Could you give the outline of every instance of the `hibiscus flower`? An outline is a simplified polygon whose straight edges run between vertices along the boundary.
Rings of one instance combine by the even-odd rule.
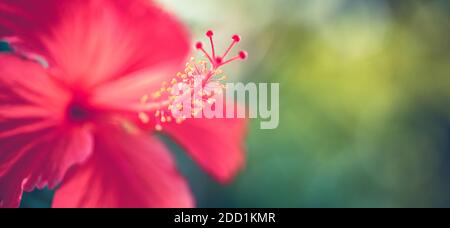
[[[186,181],[177,170],[174,160],[167,148],[155,135],[156,121],[152,117],[143,124],[139,117],[143,113],[150,116],[159,110],[150,102],[142,102],[142,95],[159,89],[163,81],[170,80],[184,62],[190,50],[190,43],[186,30],[177,20],[150,1],[136,0],[0,0],[0,37],[9,42],[15,53],[0,53],[0,207],[19,207],[23,191],[31,191],[37,188],[57,188],[53,202],[53,207],[193,207],[195,203]],[[243,164],[244,159],[242,147],[245,129],[245,120],[233,119],[187,119],[181,123],[167,123],[160,130],[180,144],[200,166],[219,181],[225,183],[230,181]]]

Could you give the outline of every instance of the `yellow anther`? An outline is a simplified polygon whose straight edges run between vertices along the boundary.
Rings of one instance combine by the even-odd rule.
[[[139,118],[142,122],[142,123],[146,124],[149,123],[150,119],[148,115],[146,113],[140,112],[139,114]]]
[[[216,80],[220,81],[227,80],[227,76],[225,75],[223,76]]]
[[[197,115],[201,112],[198,110],[192,112],[193,116],[199,116]]]
[[[142,95],[140,102],[143,104],[147,103],[149,99],[149,96],[148,95],[144,95],[143,97]]]
[[[161,93],[159,90],[157,93],[156,91],[153,95],[154,100],[155,99],[160,98],[162,94]]]

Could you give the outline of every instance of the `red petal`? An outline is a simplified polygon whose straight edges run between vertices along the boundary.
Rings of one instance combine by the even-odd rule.
[[[183,27],[176,20],[149,1],[109,0],[73,0],[69,1],[51,0],[32,1],[26,0],[3,0],[0,4],[0,36],[15,36],[23,44],[28,45],[19,47],[41,55],[49,61],[51,66],[59,67],[61,79],[67,82],[77,82],[89,87],[111,79],[126,75],[137,70],[161,64],[166,65],[179,65],[189,52],[189,40]]]
[[[141,101],[143,96],[153,91],[158,91],[160,88],[163,81],[167,81],[167,79],[173,75],[168,68],[161,67],[156,67],[156,69],[149,69],[129,75],[120,79],[107,83],[105,83],[97,87],[91,98],[91,104],[95,106],[103,109],[128,112],[135,116],[136,116],[136,112],[147,110],[146,104]]]
[[[246,128],[246,120],[242,119],[188,119],[180,124],[172,124],[164,126],[164,130],[185,148],[190,155],[209,173],[219,181],[226,183],[230,181],[244,164],[244,150],[243,146]]]
[[[31,190],[35,187],[43,187],[47,185],[52,188],[61,180],[68,169],[74,164],[85,160],[89,154],[92,146],[92,137],[87,129],[79,128],[65,128],[57,127],[65,109],[65,102],[68,97],[45,73],[42,67],[37,64],[19,59],[13,56],[0,54],[0,169],[0,207],[15,207],[19,206],[21,194],[25,190]]]
[[[95,152],[88,162],[73,170],[61,187],[56,193],[53,204],[54,207],[77,207],[94,208],[103,207],[110,208],[123,207],[127,208],[158,207],[193,207],[193,200],[187,184],[177,171],[173,160],[163,144],[156,139],[145,135],[126,132],[121,129],[103,129],[96,138]]]
[[[48,128],[12,137],[0,138],[0,146],[2,149],[0,157],[0,196],[0,206],[5,207],[15,207],[19,206],[21,195],[23,190],[30,191],[36,187],[41,188],[45,187],[54,188],[63,178],[67,170],[75,164],[83,162],[90,155],[92,148],[92,137],[88,130],[84,129],[62,129]],[[3,127],[4,124],[0,123]]]
[[[61,113],[58,112],[64,111],[64,106],[70,98],[69,94],[56,83],[45,71],[41,66],[33,62],[24,60],[12,55],[6,54],[0,54],[0,118],[5,116],[10,117],[27,113],[33,117],[51,117]]]

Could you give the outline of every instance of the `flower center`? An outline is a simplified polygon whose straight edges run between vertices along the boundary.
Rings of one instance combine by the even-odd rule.
[[[87,121],[92,118],[92,113],[90,109],[86,105],[81,102],[75,101],[73,101],[68,105],[67,110],[67,120],[73,123],[82,123]]]

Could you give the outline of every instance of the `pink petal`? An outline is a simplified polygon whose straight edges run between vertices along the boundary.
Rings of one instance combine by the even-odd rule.
[[[60,127],[60,121],[64,114],[65,106],[68,96],[62,89],[57,86],[40,65],[8,55],[0,54],[0,103],[0,207],[18,207],[23,190],[31,190],[36,187],[42,188],[46,186],[53,187],[61,180],[66,172],[72,165],[83,161],[89,156],[92,146],[92,137],[89,130],[83,127]]]
[[[189,40],[183,27],[176,20],[149,1],[109,0],[73,0],[69,1],[49,0],[34,1],[24,0],[3,0],[0,4],[0,36],[16,36],[19,43],[28,45],[26,47],[22,45],[18,48],[41,54],[48,60],[51,66],[58,66],[58,75],[69,84],[76,82],[82,86],[91,87],[103,82],[127,75],[135,71],[161,64],[166,65],[178,65],[183,62],[189,50]]]
[[[104,129],[96,135],[95,152],[88,162],[73,170],[61,187],[56,193],[53,204],[54,207],[81,207],[94,208],[103,207],[110,208],[123,207],[127,208],[158,207],[193,207],[193,201],[190,191],[185,181],[176,170],[174,161],[162,143],[155,138],[138,133],[127,132],[122,129]]]
[[[164,126],[164,130],[185,148],[187,151],[205,170],[219,181],[226,183],[232,180],[244,163],[244,142],[246,127],[246,120],[242,119],[188,119],[180,124],[172,124]]]

